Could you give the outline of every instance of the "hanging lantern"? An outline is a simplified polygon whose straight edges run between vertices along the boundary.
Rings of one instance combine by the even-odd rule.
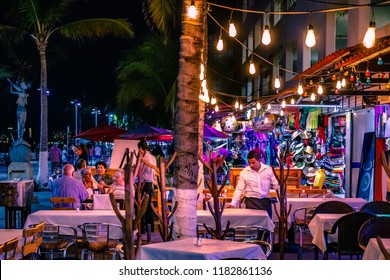
[[[368,78],[367,76],[366,81],[367,84],[371,82],[371,78],[369,76]]]
[[[349,80],[351,81],[349,82],[354,82],[355,80],[354,76],[353,75],[352,73]]]
[[[309,83],[310,85],[311,87],[313,85],[313,81],[311,79]]]
[[[332,79],[334,82],[337,78],[335,74],[332,76]]]
[[[379,65],[383,65],[383,61],[381,57],[378,57],[377,65],[378,64]]]
[[[371,75],[370,71],[367,67],[365,74],[366,77],[370,77]]]

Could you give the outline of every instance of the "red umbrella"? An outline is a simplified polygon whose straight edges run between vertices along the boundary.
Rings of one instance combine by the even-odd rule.
[[[114,139],[118,138],[118,136],[126,132],[127,132],[127,130],[113,126],[110,126],[106,124],[100,126],[92,128],[79,134],[74,137],[79,138],[81,138],[94,141],[113,142],[114,142]]]
[[[147,125],[129,131],[120,135],[118,139],[139,140],[143,138],[146,138],[146,140],[158,140],[163,136],[165,136],[169,138],[169,135],[172,139],[172,131]]]

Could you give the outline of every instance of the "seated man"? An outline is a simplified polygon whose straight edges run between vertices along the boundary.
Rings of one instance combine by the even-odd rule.
[[[108,193],[113,193],[115,198],[118,199],[124,199],[125,193],[125,173],[123,169],[119,169],[115,174],[114,178],[114,182],[109,188]]]
[[[76,198],[76,207],[80,209],[81,202],[88,198],[88,193],[81,181],[74,178],[74,167],[70,164],[66,164],[63,168],[63,176],[58,178],[53,181],[52,188],[52,197],[72,197]],[[73,207],[69,204],[64,203],[60,205],[55,205],[55,207]]]

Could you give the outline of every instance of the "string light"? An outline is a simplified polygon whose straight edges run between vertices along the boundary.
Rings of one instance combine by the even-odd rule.
[[[277,89],[279,89],[281,86],[280,80],[278,76],[276,76],[274,83],[274,87]]]
[[[271,38],[270,34],[269,25],[267,24],[265,24],[262,36],[262,43],[267,46],[268,45],[271,43]],[[266,12],[264,19],[265,23],[268,18],[267,14]]]
[[[219,111],[219,108],[217,104],[215,106],[215,110],[214,108],[215,112],[217,112]]]
[[[218,51],[222,51],[224,47],[224,46],[222,38],[222,28],[221,28],[219,37],[218,42],[216,48]]]
[[[366,48],[370,48],[374,45],[375,41],[375,37],[376,37],[375,33],[376,27],[375,19],[374,10],[375,9],[371,8],[371,18],[368,29],[367,30],[363,39],[363,44]]]
[[[256,105],[256,109],[259,110],[261,109],[261,105],[259,101],[257,101]]]
[[[256,73],[256,69],[254,64],[252,60],[252,58],[249,65],[249,73],[252,75]]]
[[[240,110],[244,109],[243,108],[243,106],[240,102],[239,109]]]
[[[315,101],[316,97],[314,93],[315,92],[313,92],[310,97],[311,101]]]
[[[195,19],[197,16],[198,12],[195,6],[195,5],[194,1],[191,1],[191,4],[188,9],[188,17],[191,19]]]
[[[213,105],[217,103],[217,101],[215,97],[212,97],[211,101],[211,105]]]
[[[319,85],[317,91],[317,92],[319,95],[323,94],[323,89],[322,85]]]
[[[280,116],[284,116],[284,111],[282,110],[280,110]]]
[[[336,84],[336,87],[338,90],[341,89],[341,82],[339,79]]]
[[[295,99],[293,98],[292,97],[290,102],[292,106],[293,105],[295,104]]]
[[[269,104],[268,103],[267,108],[268,111],[271,110],[271,104]]]
[[[233,22],[232,21],[233,10],[232,9],[229,21],[229,36],[231,37],[235,37],[237,35],[237,31],[235,26]]]
[[[307,47],[314,47],[316,43],[316,37],[315,39],[314,29],[312,24],[309,24],[307,33],[305,43]]]
[[[235,109],[238,109],[239,107],[239,105],[238,98],[235,103]]]
[[[344,88],[346,85],[346,81],[344,77],[341,82],[341,86]]]
[[[281,104],[281,107],[284,108],[286,107],[286,102],[284,99]]]
[[[301,83],[299,83],[297,92],[298,92],[299,95],[302,95],[303,93],[303,87]]]

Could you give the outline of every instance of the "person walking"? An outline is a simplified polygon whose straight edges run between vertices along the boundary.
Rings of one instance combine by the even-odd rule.
[[[51,162],[51,173],[53,174],[60,173],[60,170],[59,170],[62,165],[62,152],[58,147],[57,143],[55,143],[51,149],[50,147],[49,154],[49,158]]]

